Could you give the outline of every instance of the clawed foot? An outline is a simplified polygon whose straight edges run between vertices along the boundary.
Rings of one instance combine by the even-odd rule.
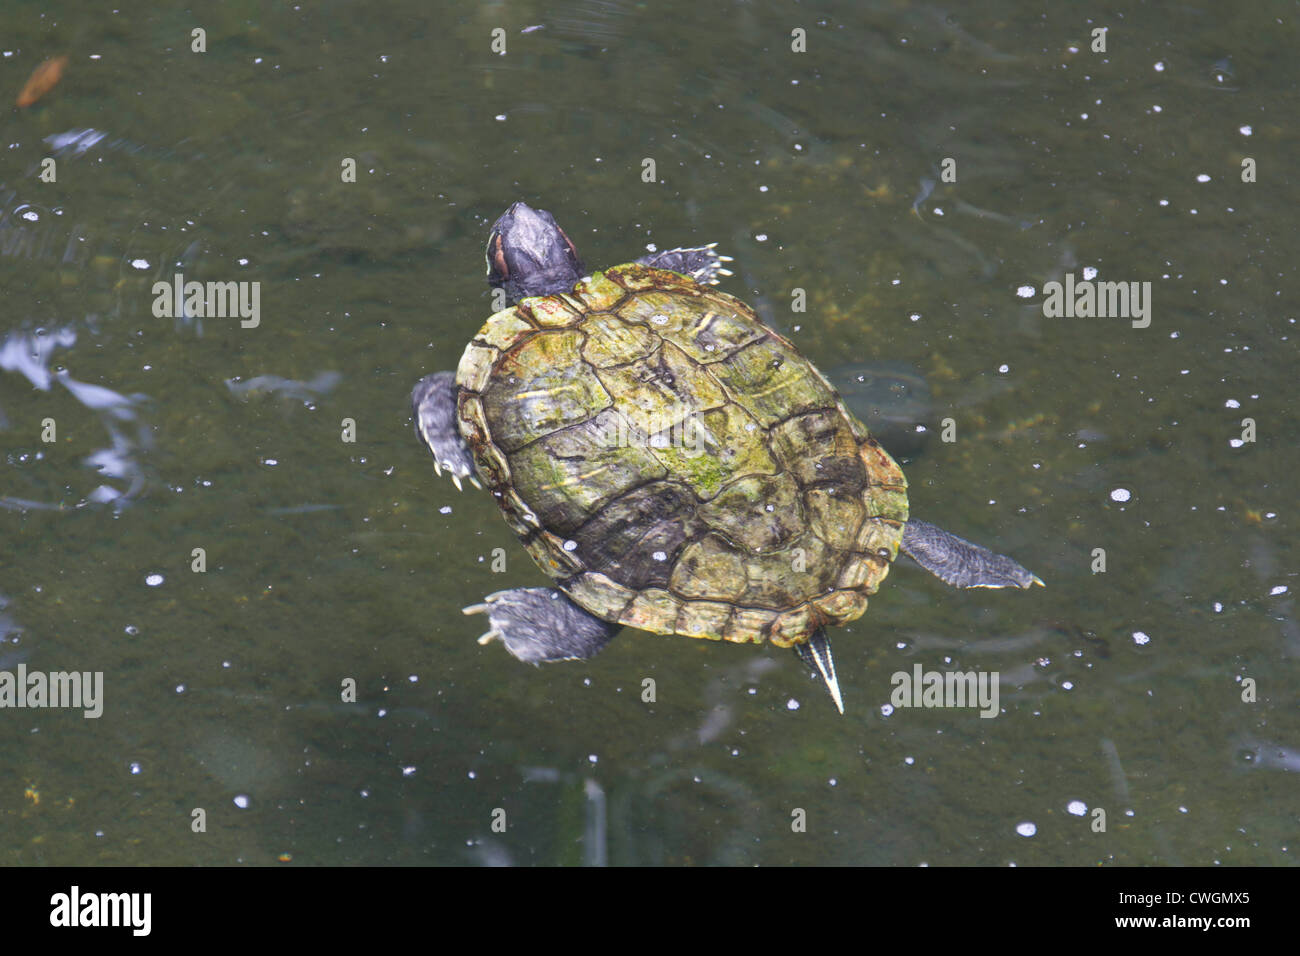
[[[463,608],[465,615],[487,613],[490,629],[477,639],[483,645],[499,639],[512,656],[527,663],[587,659],[595,655],[617,633],[618,627],[593,616],[576,605],[561,591],[549,588],[521,588],[492,593],[482,603]]]
[[[689,276],[700,284],[716,285],[722,277],[731,276],[732,272],[724,267],[724,263],[733,261],[731,257],[718,254],[715,249],[716,242],[703,247],[681,248],[650,254],[635,260],[639,264],[671,271]]]
[[[913,519],[906,524],[901,548],[923,567],[951,586],[963,588],[979,587],[996,588],[1011,587],[1028,588],[1035,584],[1044,587],[1044,582],[1012,559],[965,540],[926,522]]]
[[[447,469],[458,490],[462,490],[461,479],[466,478],[477,487],[482,487],[475,475],[471,453],[460,434],[457,423],[455,373],[441,372],[426,376],[418,382],[412,392],[412,403],[416,430],[434,457],[435,472],[440,476],[443,469]]]

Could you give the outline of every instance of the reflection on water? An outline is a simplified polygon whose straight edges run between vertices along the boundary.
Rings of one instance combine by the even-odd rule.
[[[308,381],[298,381],[275,375],[258,375],[246,381],[228,379],[225,383],[233,395],[246,399],[257,393],[273,394],[310,404],[318,397],[334,390],[342,379],[342,375],[337,372],[327,371],[318,374]]]
[[[93,412],[109,437],[109,445],[90,452],[81,463],[104,478],[119,479],[125,486],[100,484],[88,489],[79,501],[47,500],[11,495],[0,495],[0,507],[13,510],[56,509],[88,503],[112,503],[118,507],[126,506],[144,491],[147,481],[143,458],[151,446],[152,438],[148,425],[140,417],[136,408],[148,399],[142,394],[127,396],[108,388],[76,380],[63,367],[51,373],[50,362],[57,349],[70,349],[76,344],[77,334],[73,327],[67,326],[53,332],[18,330],[10,332],[0,344],[0,371],[22,375],[39,391],[48,392],[57,381],[80,405]],[[22,473],[25,481],[37,486],[41,480],[31,466],[46,458],[43,450],[20,455],[16,463],[26,466]],[[42,423],[44,442],[56,442],[59,424],[55,419],[47,418]],[[65,420],[64,428],[72,424]]]

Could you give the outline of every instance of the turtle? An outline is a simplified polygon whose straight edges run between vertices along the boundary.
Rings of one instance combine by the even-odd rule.
[[[740,300],[713,287],[730,274],[715,245],[656,252],[602,271],[588,272],[575,246],[550,213],[517,201],[493,224],[485,251],[489,285],[504,292],[506,307],[491,316],[466,348],[457,369],[423,376],[411,393],[415,431],[434,457],[434,470],[491,490],[507,522],[554,586],[504,589],[463,610],[489,618],[480,645],[499,640],[513,657],[528,663],[590,659],[625,626],[651,632],[791,648],[824,683],[839,713],[844,708],[827,629],[862,616],[900,550],[952,587],[1025,588],[1044,582],[1013,560],[910,516],[906,480],[898,464],[852,413],[816,367]]]

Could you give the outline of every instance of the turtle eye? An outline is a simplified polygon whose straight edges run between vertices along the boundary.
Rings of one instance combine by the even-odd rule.
[[[499,233],[494,233],[490,239],[488,247],[489,280],[499,283],[509,278],[509,270],[504,253],[503,242]]]

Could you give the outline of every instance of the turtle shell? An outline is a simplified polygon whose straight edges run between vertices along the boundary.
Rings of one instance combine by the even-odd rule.
[[[585,277],[568,293],[529,298],[491,317],[465,351],[457,372],[459,422],[482,476],[533,558],[577,604],[599,617],[644,630],[739,642],[802,643],[820,628],[860,617],[896,557],[908,513],[905,479],[897,465],[844,406],[822,375],[784,338],[763,326],[744,302],[678,274],[630,263]]]

